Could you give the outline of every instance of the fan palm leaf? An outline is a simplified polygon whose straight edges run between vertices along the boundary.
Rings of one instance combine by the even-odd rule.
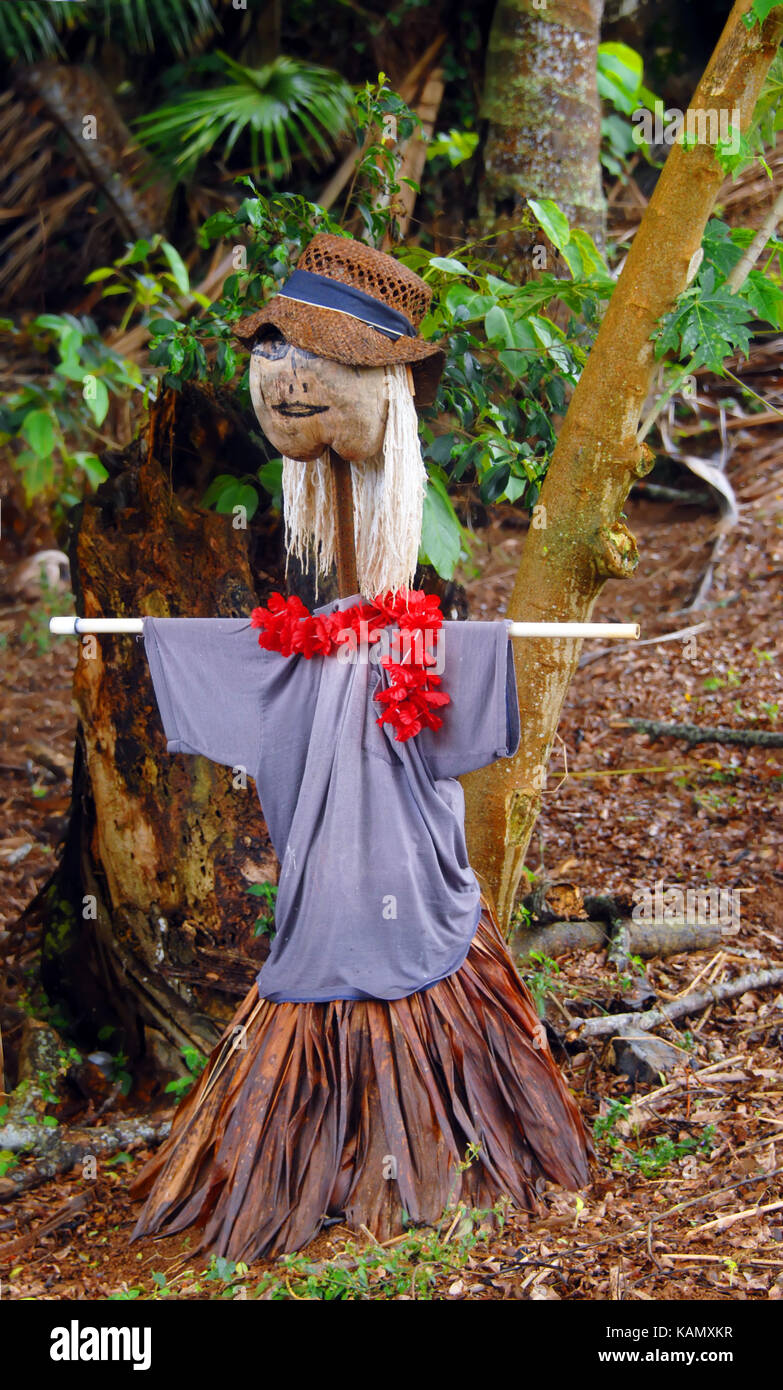
[[[319,155],[328,156],[334,141],[347,127],[352,95],[350,86],[335,72],[282,55],[261,69],[249,69],[219,52],[222,73],[231,80],[217,87],[185,92],[178,99],[139,118],[135,123],[141,141],[180,178],[190,177],[198,160],[220,145],[222,158],[229,158],[239,138],[249,136],[251,162],[256,172],[263,164],[272,175],[290,171],[294,149],[313,164]]]

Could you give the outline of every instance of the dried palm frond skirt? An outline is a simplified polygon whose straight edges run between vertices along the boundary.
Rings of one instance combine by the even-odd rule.
[[[401,1231],[404,1220],[433,1224],[457,1200],[490,1209],[504,1193],[521,1209],[536,1210],[535,1182],[543,1176],[573,1190],[586,1185],[592,1148],[573,1099],[551,1055],[529,991],[520,980],[491,913],[484,907],[468,956],[459,970],[426,990],[395,1001],[338,1001],[323,1003],[270,1003],[251,990],[213,1051],[197,1086],[179,1106],[168,1139],[143,1168],[131,1189],[131,1197],[147,1197],[132,1236],[176,1234],[193,1225],[200,1233],[195,1250],[244,1261],[299,1249],[313,1238],[328,1218],[340,1217],[355,1229],[363,1224],[381,1241]],[[469,1145],[478,1155],[465,1167]]]

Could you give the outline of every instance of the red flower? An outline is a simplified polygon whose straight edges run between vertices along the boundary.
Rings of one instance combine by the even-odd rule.
[[[376,721],[381,725],[388,723],[394,728],[396,741],[405,742],[425,728],[438,730],[444,721],[434,710],[451,702],[449,695],[438,689],[440,677],[427,669],[437,662],[430,649],[443,622],[438,597],[414,590],[400,590],[395,594],[378,595],[372,603],[363,602],[327,615],[313,616],[298,597],[272,593],[267,608],[257,607],[251,611],[251,625],[260,628],[259,644],[263,649],[277,652],[285,656],[300,655],[307,659],[320,655],[329,655],[345,642],[366,640],[371,644],[377,642],[386,626],[396,626],[401,634],[395,650],[396,661],[388,655],[380,663],[389,673],[390,685],[374,697],[385,708]]]

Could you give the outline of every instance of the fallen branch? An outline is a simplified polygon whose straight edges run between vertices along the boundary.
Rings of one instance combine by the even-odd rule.
[[[84,1211],[93,1200],[95,1193],[95,1185],[91,1188],[79,1193],[70,1199],[60,1208],[31,1231],[0,1246],[0,1264],[5,1264],[14,1259],[27,1248],[34,1245],[44,1236],[49,1235],[64,1225],[68,1224],[76,1215]]]
[[[724,1070],[738,1061],[747,1060],[747,1055],[739,1053],[729,1058],[722,1058],[718,1061],[689,1072],[683,1077],[660,1087],[644,1096],[634,1097],[634,1106],[638,1109],[655,1104],[664,1096],[685,1087],[690,1088],[700,1085],[704,1077],[708,1077],[714,1081],[723,1081],[731,1078],[732,1074]],[[736,1079],[747,1081],[747,1072],[736,1072]]]
[[[690,1263],[710,1263],[725,1264],[726,1255],[687,1254],[665,1251],[659,1251],[660,1262],[671,1261],[680,1261]],[[740,1262],[742,1267],[769,1267],[781,1269],[781,1260],[770,1260],[752,1257],[748,1258],[743,1255]]]
[[[723,937],[723,926],[718,922],[691,923],[667,920],[648,922],[638,922],[632,919],[621,919],[619,925],[627,929],[630,953],[645,958],[670,956],[685,951],[707,949],[721,944]],[[553,957],[575,950],[602,950],[610,944],[612,934],[606,923],[593,920],[556,921],[536,929],[515,934],[512,941],[515,956],[522,967],[534,950]]]
[[[670,724],[659,721],[634,718],[630,718],[613,727],[629,727],[635,731],[649,734],[652,738],[669,737],[682,740],[692,744],[713,742],[725,744],[736,744],[744,746],[783,747],[783,732],[760,730],[738,729],[722,727],[704,727],[688,724]]]
[[[773,425],[780,426],[781,412],[775,408],[752,415],[736,415],[726,418],[724,427],[728,430]],[[677,431],[677,436],[705,435],[721,428],[721,423],[710,425],[700,419],[695,425],[683,425],[678,422]],[[711,403],[700,398],[699,404],[709,409]]]
[[[689,1240],[698,1235],[710,1232],[719,1232],[740,1221],[783,1208],[783,1201],[778,1201],[760,1206],[752,1207],[736,1213],[728,1213],[692,1229],[684,1234],[684,1239]]]
[[[639,647],[677,640],[683,641],[709,627],[709,622],[700,622],[700,623],[657,636],[633,640],[634,651]],[[627,650],[625,646],[618,644],[614,644],[610,647],[603,648],[581,655],[578,666],[581,667],[610,653],[622,656],[627,655]]]
[[[728,276],[725,285],[735,293],[742,288],[749,273],[765,249],[770,239],[774,234],[778,223],[783,217],[783,189],[781,189],[770,211],[747,249]]]
[[[59,1127],[55,1129],[38,1125],[8,1124],[0,1128],[0,1148],[36,1159],[35,1168],[17,1173],[12,1172],[0,1181],[0,1202],[10,1200],[21,1192],[55,1176],[69,1171],[85,1159],[106,1155],[141,1144],[154,1145],[162,1141],[170,1130],[171,1114],[159,1118],[133,1117],[118,1120],[112,1124],[91,1129]]]
[[[783,983],[783,967],[750,973],[719,985],[712,985],[703,990],[691,992],[667,1005],[641,1013],[628,1013],[609,1015],[601,1018],[585,1020],[577,1026],[569,1037],[583,1039],[609,1036],[615,1034],[621,1035],[628,1029],[648,1031],[667,1021],[672,1021],[700,1011],[715,1003],[740,995],[749,990],[766,988]]]
[[[673,502],[679,505],[697,505],[703,507],[713,500],[711,493],[706,491],[682,490],[663,485],[647,483],[634,484],[633,492],[638,497],[667,502]]]

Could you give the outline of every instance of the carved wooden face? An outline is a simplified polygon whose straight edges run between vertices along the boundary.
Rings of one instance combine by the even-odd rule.
[[[269,325],[252,349],[249,377],[251,399],[258,420],[268,440],[285,456],[302,461],[314,461],[329,445],[346,460],[357,462],[374,457],[382,447],[388,409],[384,386],[384,367],[351,367],[291,345],[277,329]]]

